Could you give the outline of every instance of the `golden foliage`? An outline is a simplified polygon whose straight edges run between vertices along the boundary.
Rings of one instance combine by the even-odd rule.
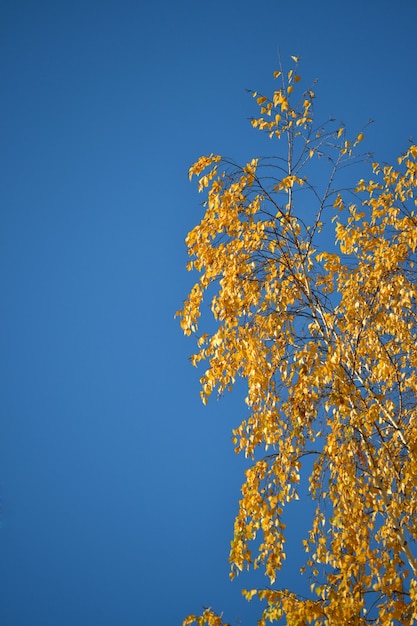
[[[191,363],[207,362],[207,368],[201,379],[201,396],[204,404],[215,390],[221,394],[232,387],[238,377],[246,379],[248,416],[233,433],[234,448],[254,461],[246,473],[230,551],[231,577],[246,568],[262,566],[272,586],[285,558],[285,526],[282,521],[283,509],[299,495],[297,489],[307,454],[316,457],[309,478],[309,497],[316,502],[309,534],[303,542],[307,560],[302,572],[311,578],[311,598],[305,598],[283,588],[245,591],[247,599],[257,596],[267,604],[258,625],[284,618],[286,624],[410,624],[417,620],[417,563],[415,545],[417,534],[417,289],[416,272],[417,220],[415,213],[417,176],[417,146],[411,146],[398,162],[399,169],[373,164],[373,180],[359,180],[353,195],[335,192],[335,178],[344,165],[355,160],[354,147],[365,138],[361,131],[352,142],[346,138],[346,128],[330,124],[316,129],[313,124],[313,91],[297,94],[300,78],[292,69],[286,76],[276,71],[283,84],[270,98],[253,93],[261,113],[251,124],[268,135],[286,142],[285,157],[254,159],[242,167],[218,156],[201,157],[189,172],[199,178],[199,189],[207,194],[205,216],[185,239],[191,259],[188,267],[201,273],[178,315],[185,335],[197,334],[204,294],[208,294],[215,325],[198,337],[198,350]],[[320,157],[328,178],[322,187],[310,183],[309,170]],[[183,622],[221,626],[221,618],[207,609],[201,617],[190,616]],[[335,245],[320,234],[326,220],[328,230],[333,223]],[[256,538],[256,555],[251,549]]]

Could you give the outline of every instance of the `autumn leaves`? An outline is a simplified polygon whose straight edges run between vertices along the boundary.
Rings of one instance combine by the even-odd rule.
[[[417,618],[417,566],[415,553],[417,501],[416,419],[417,393],[417,286],[416,274],[417,218],[415,214],[417,175],[417,146],[410,146],[396,167],[374,165],[371,180],[362,179],[348,192],[337,191],[337,174],[343,165],[357,161],[355,150],[364,137],[362,131],[351,142],[337,125],[314,126],[311,88],[301,93],[297,62],[294,71],[274,75],[282,84],[270,98],[253,93],[261,114],[252,120],[252,126],[279,140],[277,158],[256,158],[241,167],[216,155],[202,157],[189,169],[199,180],[199,190],[206,194],[205,214],[186,239],[190,260],[188,268],[200,274],[178,316],[184,333],[198,335],[198,351],[192,358],[193,364],[208,363],[201,379],[203,403],[213,393],[232,388],[238,376],[246,380],[248,414],[233,434],[236,451],[256,460],[248,470],[237,515],[230,557],[232,575],[246,567],[263,567],[271,585],[276,579],[285,557],[285,529],[281,519],[285,505],[297,498],[303,457],[314,453],[316,460],[310,475],[308,497],[317,503],[309,536],[303,540],[307,552],[304,572],[310,577],[312,596],[305,599],[286,589],[247,591],[247,598],[257,595],[267,603],[259,625],[285,617],[286,623],[377,624],[410,623]],[[203,296],[208,296],[214,321],[208,332],[200,332]],[[222,624],[213,611],[200,617],[191,616],[183,623]],[[326,155],[320,175],[328,177],[315,183],[314,159]]]

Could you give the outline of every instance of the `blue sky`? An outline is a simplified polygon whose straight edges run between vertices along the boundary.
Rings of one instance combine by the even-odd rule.
[[[393,161],[416,135],[417,4],[413,0],[285,3],[280,1],[145,2],[121,0],[3,1],[0,8],[1,121],[0,308],[0,623],[5,626],[169,626],[210,604],[234,625],[253,626],[260,607],[241,598],[240,588],[262,580],[256,575],[229,582],[227,556],[245,462],[233,454],[230,432],[245,412],[239,392],[201,406],[197,374],[188,361],[194,343],[184,338],[174,317],[193,280],[186,272],[185,234],[202,216],[196,188],[188,183],[187,168],[202,153],[217,152],[241,161],[262,154],[262,140],[246,121],[255,111],[245,88],[270,91],[279,49],[285,65],[293,54],[302,57],[300,73],[307,83],[318,77],[316,113],[324,118],[334,114],[356,133],[372,117],[364,146],[380,160]],[[300,553],[296,544],[280,584],[296,586]],[[292,529],[304,518],[302,502],[288,520]]]

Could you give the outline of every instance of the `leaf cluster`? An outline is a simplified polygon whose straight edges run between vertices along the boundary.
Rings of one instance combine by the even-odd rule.
[[[267,604],[258,624],[285,619],[286,624],[379,624],[412,623],[417,620],[417,561],[415,552],[417,501],[417,291],[416,274],[417,218],[415,214],[417,175],[417,146],[410,146],[395,166],[373,163],[370,180],[361,179],[352,189],[337,189],[337,178],[346,166],[364,162],[356,147],[364,138],[363,131],[350,141],[344,128],[332,121],[315,127],[312,89],[301,92],[297,58],[294,69],[284,75],[282,71],[274,73],[280,85],[269,98],[253,92],[260,112],[251,125],[280,142],[280,157],[254,159],[242,166],[217,155],[202,156],[190,169],[190,178],[196,176],[206,197],[204,217],[186,238],[190,261],[187,268],[200,274],[178,315],[185,335],[196,334],[198,350],[192,357],[192,364],[208,364],[201,378],[201,398],[205,404],[212,393],[232,389],[238,377],[246,380],[248,415],[233,432],[234,448],[252,460],[242,490],[230,553],[231,577],[246,568],[263,567],[270,587],[245,592],[247,599],[257,596]],[[282,518],[285,507],[298,498],[303,465],[307,454],[315,457],[308,481],[308,497],[316,504],[308,535],[303,541],[307,560],[301,574],[310,577],[310,598],[274,585],[285,558],[285,527]],[[204,296],[208,295],[215,326],[211,332],[198,332]],[[221,619],[207,610],[201,617],[190,616],[184,623],[221,625]]]

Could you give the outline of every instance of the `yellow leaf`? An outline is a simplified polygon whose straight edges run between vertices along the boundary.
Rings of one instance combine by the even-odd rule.
[[[247,600],[250,601],[256,594],[257,596],[258,590],[256,589],[252,589],[250,590],[242,590],[242,593]]]

